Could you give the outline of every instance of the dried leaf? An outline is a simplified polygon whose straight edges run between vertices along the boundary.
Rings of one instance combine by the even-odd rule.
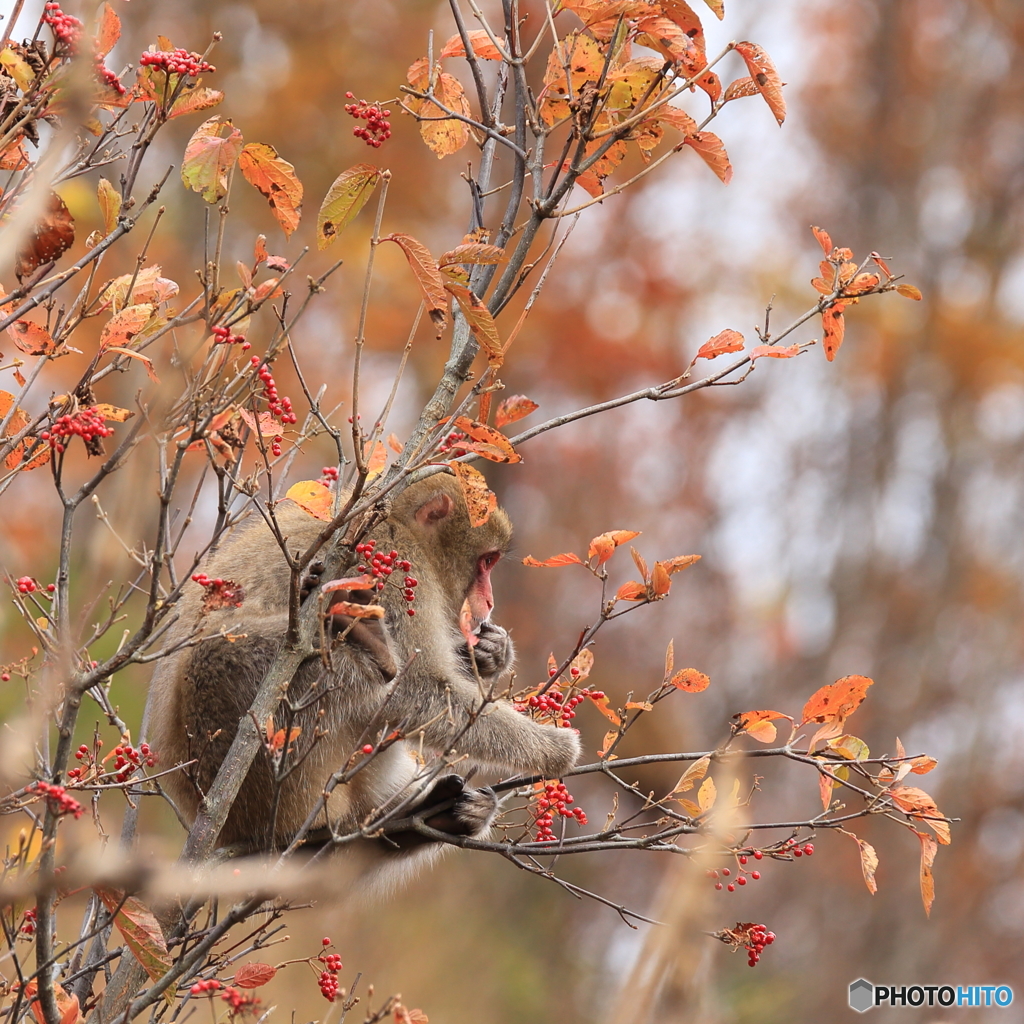
[[[495,414],[495,425],[499,428],[512,422],[517,421],[529,415],[540,406],[524,395],[514,395],[501,401]]]
[[[592,694],[587,694],[589,698],[601,714],[613,724],[616,726],[621,726],[621,719],[615,709],[611,706],[608,696],[596,697]]]
[[[921,843],[921,853],[919,875],[922,900],[926,915],[930,918],[930,912],[935,896],[935,888],[932,868],[937,851],[936,841],[930,835],[914,830]]]
[[[316,518],[328,522],[333,519],[334,493],[319,481],[308,480],[299,482],[291,486],[286,493],[285,497],[295,502]]]
[[[178,97],[174,102],[168,115],[171,119],[211,108],[222,102],[224,96],[223,92],[210,88],[202,87],[197,83],[187,83],[182,89]]]
[[[793,721],[791,717],[782,713],[770,710],[756,710],[751,712],[739,713],[732,717],[736,720],[735,727],[737,732],[744,732],[760,742],[769,743],[776,739],[777,731],[772,722],[779,719]]]
[[[32,66],[22,56],[8,45],[0,53],[0,65],[14,81],[23,93],[29,93],[36,78],[36,73]]]
[[[919,788],[911,787],[894,786],[889,792],[893,802],[905,812],[910,818],[921,821],[934,831],[940,844],[949,845],[951,841],[950,823],[945,820],[931,796]]]
[[[711,132],[701,131],[689,135],[683,140],[685,145],[695,150],[708,166],[720,179],[726,186],[732,180],[733,170],[724,144],[718,136]]]
[[[7,333],[12,339],[19,350],[30,355],[45,355],[51,353],[54,349],[54,343],[53,339],[43,326],[20,318],[7,327]]]
[[[685,668],[675,673],[668,682],[680,690],[694,693],[703,691],[709,686],[710,680],[707,675],[693,668]]]
[[[50,192],[45,209],[24,247],[18,254],[15,269],[15,273],[19,280],[24,279],[41,266],[55,261],[69,249],[75,240],[74,220],[62,198],[55,192]]]
[[[811,226],[812,232],[822,248],[827,258],[832,252],[834,247],[830,235],[822,228],[815,226]]]
[[[701,559],[700,555],[691,554],[691,555],[676,556],[670,559],[665,560],[660,563],[670,575],[689,567]]]
[[[105,403],[99,403],[94,406],[96,413],[102,417],[106,422],[124,422],[134,416],[135,412],[131,410],[118,407]]]
[[[663,679],[666,684],[674,672],[674,640],[670,639],[666,649],[664,665],[664,674]]]
[[[523,565],[531,567],[560,567],[573,564],[586,564],[578,556],[572,553],[564,553],[549,558],[542,561],[535,559],[531,556],[526,556],[522,561]]]
[[[440,272],[430,251],[421,243],[410,236],[403,234],[392,234],[381,239],[382,242],[391,241],[398,245],[404,253],[422,294],[429,315],[440,330],[445,326],[448,314],[448,299],[445,287],[445,278]]]
[[[629,581],[621,586],[617,591],[614,600],[637,601],[646,599],[647,595],[647,585],[634,581]]]
[[[491,461],[511,464],[520,462],[521,458],[515,450],[505,435],[481,422],[471,420],[467,417],[457,417],[451,423],[456,429],[468,435],[471,441],[458,441],[458,447],[470,451],[476,452]]]
[[[774,64],[765,50],[757,44],[744,41],[736,44],[735,49],[743,58],[755,84],[768,104],[779,125],[785,120],[786,106],[782,91],[782,83]]]
[[[273,979],[277,972],[277,968],[265,963],[255,962],[250,962],[243,965],[235,972],[234,983],[236,987],[247,989],[253,989],[263,986]]]
[[[874,876],[878,866],[878,857],[872,845],[861,839],[851,832],[841,828],[837,831],[839,831],[853,839],[858,846],[861,867],[866,886],[872,895],[877,892],[877,883]]]
[[[121,33],[121,21],[109,3],[104,2],[100,8],[98,19],[98,26],[95,41],[95,52],[98,57],[105,57],[112,49],[120,37]]]
[[[487,486],[486,478],[479,471],[465,463],[454,461],[448,463],[453,470],[459,483],[466,501],[472,527],[483,526],[497,507],[497,497]]]
[[[261,143],[251,143],[244,146],[239,155],[239,167],[245,179],[257,189],[268,201],[274,215],[287,237],[296,229],[299,223],[303,194],[303,187],[297,176],[293,165],[280,157],[272,146]]]
[[[741,351],[744,346],[744,337],[740,332],[730,329],[725,329],[703,344],[698,351],[694,359],[704,358],[711,359],[723,354]]]
[[[202,124],[193,135],[186,147],[181,169],[183,184],[201,194],[208,203],[216,203],[227,194],[228,175],[239,156],[243,140],[242,134],[230,121],[216,115]]]
[[[454,296],[477,341],[487,357],[489,364],[496,367],[501,365],[503,358],[503,346],[492,316],[487,307],[468,287],[449,281],[444,286]]]
[[[367,480],[371,480],[381,473],[387,463],[387,449],[381,441],[372,442],[368,441],[364,453],[367,469]]]
[[[599,758],[604,759],[619,736],[618,730],[612,730],[605,733],[602,743],[602,748],[596,753]]]
[[[653,711],[654,705],[646,701],[627,701],[623,707],[627,710],[638,710],[642,712],[646,712]]]
[[[437,264],[438,268],[450,265],[494,265],[505,262],[507,258],[503,249],[489,244],[474,243],[460,245],[442,255]]]
[[[896,287],[897,293],[904,297],[912,299],[916,301],[921,301],[923,296],[918,288],[909,284],[901,284]]]
[[[114,889],[98,888],[95,891],[110,913],[114,914],[114,923],[132,952],[151,980],[157,981],[171,968],[171,961],[161,928],[155,916],[138,898],[131,896],[124,898],[124,894]]]
[[[717,797],[717,790],[714,782],[711,777],[705,778],[698,791],[697,798],[698,805],[702,813],[709,811],[713,808]]]
[[[381,171],[375,166],[362,163],[353,166],[340,174],[335,180],[324,199],[318,214],[317,227],[317,243],[320,250],[326,249],[363,208],[381,178]]]
[[[111,346],[105,350],[109,353],[117,353],[142,362],[151,381],[158,384],[160,383],[160,379],[156,373],[151,359],[141,353],[125,348],[117,346]]]
[[[788,346],[759,345],[750,350],[749,356],[752,363],[758,359],[764,357],[784,359],[791,358],[799,355],[802,350],[799,344],[795,344]]]
[[[103,351],[113,346],[127,346],[144,328],[154,313],[154,306],[150,303],[142,303],[126,307],[116,314],[106,323],[101,331],[99,349]]]
[[[473,30],[466,32],[475,57],[490,60],[502,60],[501,54],[488,35],[485,30]],[[457,34],[449,38],[440,53],[440,59],[466,55],[466,50],[461,35]]]
[[[460,83],[455,77],[441,71],[438,62],[434,70],[434,83],[433,94],[439,102],[415,97],[407,98],[406,105],[420,120],[419,125],[421,136],[426,144],[440,159],[458,151],[469,141],[470,135],[468,126],[465,122],[452,117],[443,107],[467,117],[471,117],[471,108]],[[427,58],[423,57],[408,68],[407,79],[412,88],[420,92],[428,92],[430,88],[430,74]]]
[[[588,678],[593,668],[595,658],[592,650],[588,649],[584,649],[571,662],[569,668],[569,674],[572,681],[573,685],[578,685]]]
[[[691,790],[698,781],[704,778],[710,765],[710,756],[705,756],[691,764],[685,771],[666,798],[672,798],[681,793]]]
[[[747,76],[733,81],[727,88],[724,95],[724,102],[729,102],[741,98],[758,95],[759,91],[757,85],[751,77]]]
[[[827,723],[843,723],[858,708],[865,698],[867,690],[874,683],[870,678],[857,675],[851,675],[824,686],[814,693],[804,706],[800,726],[810,722]]]
[[[106,178],[100,178],[97,187],[97,197],[100,209],[104,234],[108,235],[116,228],[122,204],[121,195]]]
[[[656,561],[653,566],[650,583],[651,596],[656,599],[663,597],[668,594],[671,585],[669,572],[661,562]]]

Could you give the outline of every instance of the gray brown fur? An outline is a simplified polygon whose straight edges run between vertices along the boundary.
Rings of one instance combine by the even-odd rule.
[[[507,549],[512,530],[505,512],[497,510],[486,525],[472,529],[458,483],[448,475],[436,475],[410,487],[397,498],[389,518],[371,532],[379,550],[395,549],[413,563],[412,573],[419,581],[412,618],[398,588],[389,586],[375,598],[387,609],[384,634],[398,666],[410,665],[401,673],[384,715],[391,726],[404,721],[407,739],[378,754],[349,784],[335,788],[327,807],[332,823],[343,832],[353,830],[400,793],[403,800],[418,770],[408,745],[419,746],[418,726],[426,749],[445,753],[480,701],[481,686],[468,664],[466,641],[458,629],[459,614],[482,552]],[[166,776],[167,789],[191,822],[286,631],[289,574],[285,560],[266,523],[254,516],[230,536],[203,568],[210,578],[230,579],[244,587],[244,606],[201,613],[202,587],[188,586],[171,639],[184,639],[196,631],[247,634],[242,640],[211,639],[162,661],[154,674],[150,699],[151,742],[165,768],[198,757],[195,767]],[[293,703],[320,687],[326,695],[295,723],[305,730],[295,746],[303,754],[317,728],[325,733],[283,785],[274,831],[279,844],[298,831],[332,773],[345,765],[361,743],[375,741],[381,704],[391,688],[367,648],[347,642],[335,645],[329,672],[318,657],[309,659],[296,674],[288,695]],[[504,773],[533,772],[557,778],[576,762],[580,744],[574,731],[539,725],[498,699],[455,744],[471,763]],[[221,834],[221,843],[263,849],[270,845],[272,768],[268,754],[259,751]],[[505,631],[488,623],[482,628],[476,667],[485,690],[496,685],[511,664],[512,648]],[[489,826],[495,807],[493,793],[468,790],[457,797],[451,831],[477,835]],[[292,502],[278,504],[276,514],[290,551],[305,550],[324,525]],[[445,493],[452,499],[452,513],[440,522],[417,522],[416,511]]]

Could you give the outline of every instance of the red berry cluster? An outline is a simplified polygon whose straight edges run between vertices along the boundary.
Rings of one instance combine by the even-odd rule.
[[[209,979],[197,982],[190,987],[190,995],[201,995],[207,993],[211,993],[221,990],[222,984],[218,979]]]
[[[775,932],[769,932],[764,924],[751,924],[748,929],[749,941],[744,945],[748,952],[748,966],[752,967],[756,965],[764,948],[774,942],[776,938]]]
[[[62,11],[59,3],[49,2],[44,5],[44,13],[42,21],[52,29],[56,42],[65,45],[73,54],[81,37],[83,24],[79,19]]]
[[[397,549],[386,553],[375,551],[376,541],[371,539],[355,546],[356,554],[364,556],[368,561],[358,566],[357,571],[361,573],[369,573],[376,582],[375,589],[379,591],[383,589],[387,580],[397,568],[408,574],[404,576],[402,592],[404,598],[410,605],[415,599],[415,589],[418,585],[418,580],[409,574],[413,564],[408,560],[400,559]],[[410,606],[407,611],[411,617],[416,613]]]
[[[545,783],[544,793],[537,800],[536,837],[537,841],[551,841],[556,839],[552,828],[554,813],[566,818],[575,818],[579,825],[586,825],[588,821],[586,814],[580,807],[571,808],[567,805],[574,803],[574,798],[562,782],[550,781]]]
[[[127,91],[121,82],[117,74],[104,65],[102,58],[97,58],[95,69],[97,75],[103,84],[111,88],[120,95],[125,95]]]
[[[251,348],[251,344],[245,340],[245,336],[232,334],[229,327],[222,325],[217,325],[212,328],[212,332],[216,344],[241,344],[242,351],[246,351]]]
[[[588,697],[600,700],[606,696],[603,691],[592,691],[588,689],[583,689],[573,696],[563,700],[563,694],[556,688],[552,688],[545,694],[532,695],[527,702],[528,707],[555,719],[556,723],[568,728],[576,713],[575,708]],[[572,670],[578,674],[578,669]]]
[[[217,605],[221,607],[231,603],[236,607],[241,607],[243,603],[241,588],[231,581],[220,578],[211,579],[204,573],[196,573],[191,576],[192,581],[207,589],[210,594],[215,594],[223,601]]]
[[[801,847],[796,840],[789,839],[784,845],[781,852],[786,853],[791,853],[793,857],[799,858],[802,856],[812,856],[814,852],[814,847],[812,843],[806,843]]]
[[[317,959],[326,966],[318,975],[318,985],[322,995],[329,1002],[334,1002],[338,992],[338,980],[337,976],[343,966],[340,955],[323,953]],[[325,936],[322,940],[322,945],[328,948],[331,944],[331,938]]]
[[[240,990],[233,986],[225,986],[221,996],[222,1000],[228,1003],[229,1012],[231,1016],[253,1009],[259,1005],[260,999],[254,995],[246,995]]]
[[[730,881],[722,882],[718,880],[720,877],[728,880],[732,874],[730,868],[723,868],[719,870],[711,870],[707,871],[707,877],[715,880],[715,890],[720,891],[724,888],[730,892],[734,892],[737,886],[741,887],[747,885],[747,876],[756,881],[761,878],[760,872],[756,870],[748,873],[744,872],[737,872],[736,882]],[[747,858],[742,855],[739,859],[741,864],[747,864]]]
[[[371,104],[361,98],[357,102],[346,104],[344,110],[355,118],[366,120],[365,126],[353,128],[353,135],[362,139],[368,145],[374,148],[378,148],[391,136],[390,123],[386,118],[390,116],[391,111],[380,107],[376,104]],[[354,99],[353,92],[347,92],[345,96],[349,99]]]
[[[141,54],[138,62],[143,66],[152,66],[161,68],[167,72],[195,76],[202,73],[215,72],[216,68],[204,60],[199,54],[185,50],[181,48],[177,48],[172,51],[147,51]]]
[[[458,442],[465,440],[467,436],[464,432],[458,431],[452,431],[446,437],[442,439],[439,445],[439,451],[443,453],[453,452],[458,453],[463,453],[469,450],[461,446]]]
[[[33,907],[25,911],[19,932],[27,936],[34,935],[36,930],[37,916],[37,909]]]
[[[68,794],[64,786],[51,784],[44,781],[36,781],[31,788],[35,791],[55,801],[58,805],[57,810],[59,814],[72,814],[76,820],[81,817],[85,808],[76,800]]]
[[[76,435],[81,437],[84,442],[89,442],[98,437],[103,438],[113,435],[113,428],[107,427],[97,408],[92,406],[72,415],[63,415],[56,420],[51,430],[40,432],[40,439],[47,441],[59,454],[65,451],[65,445],[58,438],[69,438]]]
[[[114,769],[117,774],[116,778],[117,782],[124,782],[138,768],[143,766],[154,767],[156,763],[155,756],[148,744],[144,743],[137,750],[126,742],[114,748]]]
[[[337,482],[339,478],[338,468],[333,466],[322,467],[321,482],[326,485]]]
[[[32,577],[24,576],[17,579],[16,583],[18,591],[23,594],[29,594],[35,592],[38,587],[36,582]]]

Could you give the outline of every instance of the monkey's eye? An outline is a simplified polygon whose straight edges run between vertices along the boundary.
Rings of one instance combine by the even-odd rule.
[[[500,558],[500,552],[494,551],[485,554],[481,556],[478,563],[480,570],[486,572],[490,571]]]

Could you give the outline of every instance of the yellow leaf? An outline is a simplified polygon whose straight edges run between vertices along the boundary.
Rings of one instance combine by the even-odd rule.
[[[713,778],[707,777],[701,785],[698,791],[698,802],[701,812],[706,812],[712,809],[715,803],[717,796],[717,791]]]

